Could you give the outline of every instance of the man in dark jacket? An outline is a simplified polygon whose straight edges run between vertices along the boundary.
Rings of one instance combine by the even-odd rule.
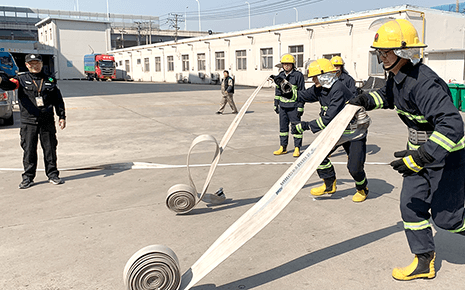
[[[273,151],[274,155],[281,155],[287,153],[287,149],[289,133],[289,127],[290,123],[294,123],[300,121],[304,111],[304,102],[297,102],[297,91],[306,89],[303,74],[295,69],[295,58],[290,54],[284,54],[281,59],[281,63],[284,69],[276,76],[272,76],[276,84],[274,107],[275,112],[279,114],[280,134],[280,147],[277,151]],[[300,157],[300,148],[302,145],[302,134],[294,134],[294,150],[293,157]]]
[[[39,136],[44,155],[45,171],[50,183],[57,185],[64,183],[59,177],[59,173],[56,162],[57,158],[56,149],[57,145],[56,132],[54,117],[54,109],[59,118],[59,125],[62,130],[66,125],[65,108],[62,96],[56,82],[56,79],[42,72],[43,65],[41,56],[38,54],[28,54],[25,59],[29,72],[20,73],[13,78],[9,79],[5,74],[1,74],[0,87],[5,90],[18,90],[18,97],[20,109],[21,129],[20,128],[21,144],[24,152],[23,157],[24,172],[22,175],[22,181],[19,185],[19,189],[26,189],[33,185],[33,181],[36,175],[37,161],[37,147]]]
[[[319,102],[321,106],[319,117],[309,122],[302,121],[293,127],[294,132],[302,134],[303,131],[310,130],[315,133],[323,130],[344,107],[347,101],[354,97],[348,89],[337,77],[335,68],[329,60],[322,58],[311,63],[308,70],[308,76],[312,78],[315,85],[306,90],[298,91],[298,102]],[[364,169],[364,165],[366,158],[366,134],[355,139],[341,144],[348,155],[348,162],[347,167],[354,180],[357,191],[351,199],[355,202],[363,202],[367,198],[368,192],[367,186],[368,182]],[[323,185],[311,189],[311,194],[315,196],[320,196],[326,194],[332,194],[336,192],[336,173],[328,155],[320,165],[317,170],[318,176],[324,180]],[[343,134],[350,134],[351,130],[350,125]],[[330,152],[333,152],[338,148],[336,147]]]
[[[434,261],[436,257],[431,218],[436,226],[454,233],[465,235],[465,151],[464,124],[460,114],[453,104],[450,91],[446,83],[432,70],[421,62],[420,49],[426,47],[419,39],[416,29],[410,22],[404,19],[396,19],[383,24],[376,34],[372,45],[389,76],[385,86],[376,91],[360,95],[353,99],[349,103],[362,106],[368,110],[381,109],[395,109],[408,128],[409,134],[407,149],[393,153],[397,160],[391,162],[391,166],[403,176],[403,183],[400,195],[400,208],[405,231],[411,252],[415,255],[413,262],[408,267],[394,268],[392,274],[393,278],[398,280],[431,279],[436,276]]]
[[[224,73],[224,77],[223,81],[221,85],[221,90],[223,98],[222,99],[220,103],[220,107],[216,113],[217,114],[223,114],[226,104],[227,102],[230,106],[233,114],[237,114],[239,112],[238,111],[233,99],[234,89],[234,80],[229,76],[229,72],[226,70],[222,73]]]
[[[342,57],[338,56],[334,56],[333,58],[332,56],[331,62],[333,65],[338,71],[337,70],[337,75],[339,79],[349,90],[354,96],[357,94],[357,90],[355,85],[355,81],[348,73],[345,69],[344,67],[345,63],[342,58]]]

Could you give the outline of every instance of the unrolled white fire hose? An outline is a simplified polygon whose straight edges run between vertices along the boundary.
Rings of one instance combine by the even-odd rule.
[[[164,246],[151,246],[141,249],[130,258],[124,270],[124,280],[127,290],[186,290],[192,287],[223,261],[259,232],[277,216],[297,194],[338,141],[351,120],[360,107],[347,105],[319,135],[305,151],[279,179],[261,199],[224,232],[202,256],[180,278],[178,259],[172,250]]]
[[[213,136],[209,135],[201,135],[195,138],[192,143],[188,152],[187,161],[188,177],[191,185],[182,184],[178,184],[171,187],[168,191],[166,202],[167,207],[171,210],[179,214],[184,214],[189,212],[203,199],[205,202],[220,203],[225,200],[225,195],[223,194],[219,196],[212,194],[206,194],[212,178],[220,160],[221,155],[245,114],[251,104],[269,78],[267,77],[255,90],[251,96],[246,101],[226,132],[219,144]],[[190,156],[194,147],[203,142],[213,142],[216,146],[215,154],[202,190],[199,194],[192,179],[189,163],[190,165]]]

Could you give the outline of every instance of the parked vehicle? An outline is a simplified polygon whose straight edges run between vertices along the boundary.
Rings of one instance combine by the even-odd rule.
[[[12,96],[11,92],[9,93],[0,89],[0,119],[3,120],[3,125],[14,125],[13,109],[13,105],[10,96]]]
[[[17,74],[19,69],[18,68],[14,59],[10,52],[0,51],[0,71],[2,71],[6,73],[9,77],[13,77]]]
[[[115,61],[112,55],[101,54],[97,54],[89,54],[84,56],[84,70],[88,80],[111,80],[116,78],[116,74]]]

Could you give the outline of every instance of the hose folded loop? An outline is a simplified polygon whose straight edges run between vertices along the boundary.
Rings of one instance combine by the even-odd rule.
[[[209,203],[219,204],[225,201],[226,197],[224,193],[218,194],[206,194],[214,173],[217,167],[223,152],[229,141],[232,137],[249,107],[261,89],[268,80],[267,76],[264,81],[259,85],[245,103],[230,125],[219,144],[213,136],[209,135],[203,135],[197,136],[192,142],[187,157],[187,168],[190,185],[178,184],[171,187],[168,191],[166,202],[168,208],[178,214],[185,214],[189,212],[202,200]],[[190,165],[190,157],[193,150],[196,146],[203,142],[213,142],[216,147],[214,156],[207,176],[201,192],[199,193],[196,188],[191,174]]]

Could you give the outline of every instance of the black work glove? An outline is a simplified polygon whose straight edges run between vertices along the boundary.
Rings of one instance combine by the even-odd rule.
[[[368,109],[369,101],[367,95],[363,94],[362,94],[353,98],[348,101],[348,104],[350,104],[363,107],[366,109]]]
[[[390,164],[393,168],[393,169],[397,171],[405,176],[411,175],[420,171],[424,168],[424,166],[433,162],[434,158],[424,151],[425,150],[421,147],[417,150],[406,150],[395,152],[394,156],[401,159],[396,160],[391,162]]]
[[[300,135],[301,134],[305,131],[310,129],[309,122],[301,121],[303,122],[297,122],[291,123],[291,133],[296,135]]]
[[[275,113],[278,114],[279,114],[279,106],[276,106],[275,104],[274,109]]]

